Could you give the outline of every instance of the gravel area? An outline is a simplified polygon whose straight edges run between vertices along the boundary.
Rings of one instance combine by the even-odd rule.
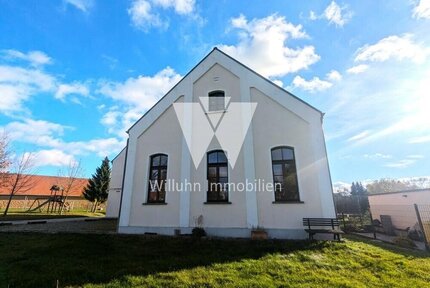
[[[58,221],[57,222],[39,223],[20,225],[10,225],[0,226],[0,232],[30,232],[53,233],[92,233],[97,234],[116,233],[117,227],[117,219],[88,219],[91,221],[66,221],[62,222]]]

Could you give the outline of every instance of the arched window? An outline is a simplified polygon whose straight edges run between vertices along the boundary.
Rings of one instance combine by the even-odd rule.
[[[155,154],[150,157],[149,177],[148,194],[148,203],[165,203],[165,184],[167,177],[167,164],[168,156],[164,154]]]
[[[272,164],[272,168],[274,181],[275,199],[276,202],[300,201],[299,196],[296,165],[294,153],[294,149],[290,147],[276,147],[271,150]]]
[[[228,162],[224,151],[220,150],[216,150],[207,153],[207,177],[208,183],[207,202],[228,202]]]
[[[209,111],[221,111],[225,110],[225,95],[224,91],[218,90],[210,92],[209,91],[208,97],[209,95]]]

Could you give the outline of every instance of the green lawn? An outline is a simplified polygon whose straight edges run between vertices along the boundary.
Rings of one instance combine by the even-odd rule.
[[[112,287],[280,287],[428,287],[430,280],[430,259],[427,253],[399,249],[387,244],[373,244],[353,237],[342,243],[331,242],[281,241],[215,240],[159,237],[151,238],[140,236],[62,234],[15,234],[0,233],[0,287],[54,287],[57,279],[60,286]]]

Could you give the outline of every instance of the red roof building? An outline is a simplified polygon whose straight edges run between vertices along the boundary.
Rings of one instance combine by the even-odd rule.
[[[69,182],[69,178],[67,177],[52,176],[36,175],[31,175],[31,180],[29,181],[32,185],[22,191],[18,192],[15,196],[40,197],[48,197],[51,193],[50,189],[54,185],[60,186],[66,188]],[[83,198],[82,192],[84,188],[88,183],[88,179],[84,178],[78,178],[73,181],[72,186],[67,197],[78,198],[76,197]],[[9,195],[10,191],[8,187],[4,187],[4,185],[0,185],[0,197],[4,199],[4,196]]]

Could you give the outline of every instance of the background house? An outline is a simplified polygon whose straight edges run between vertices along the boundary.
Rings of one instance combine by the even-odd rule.
[[[373,219],[381,220],[381,215],[389,215],[394,228],[400,229],[404,229],[417,227],[418,220],[414,204],[419,205],[422,210],[428,210],[427,213],[421,216],[425,217],[430,224],[430,189],[420,189],[415,190],[392,192],[372,194],[368,196],[371,214]]]
[[[27,210],[37,198],[42,202],[50,196],[51,192],[50,190],[53,185],[64,186],[68,179],[67,177],[36,175],[31,175],[32,180],[27,181],[32,184],[29,188],[16,194],[13,198],[10,208]],[[88,183],[88,179],[84,178],[79,178],[74,181],[69,192],[67,201],[70,205],[70,209],[86,209],[90,203],[83,197],[82,193],[83,189]],[[1,186],[0,189],[0,209],[4,209],[6,207],[10,192],[8,187]]]

